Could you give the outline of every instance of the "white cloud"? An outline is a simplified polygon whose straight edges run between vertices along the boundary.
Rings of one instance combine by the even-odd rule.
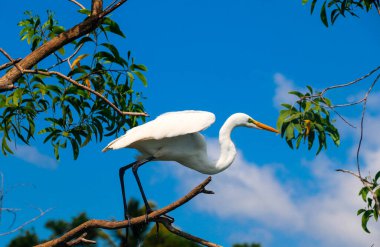
[[[312,161],[301,161],[310,167],[314,184],[318,184],[316,193],[314,188],[309,194],[305,193],[305,188],[289,188],[289,185],[281,182],[276,177],[274,167],[268,165],[260,166],[244,160],[243,155],[239,153],[233,165],[225,171],[213,177],[213,181],[207,188],[217,193],[200,200],[194,200],[196,210],[209,213],[223,219],[233,219],[238,222],[243,221],[252,222],[252,229],[247,229],[245,238],[241,232],[238,238],[245,239],[252,239],[251,232],[257,232],[257,224],[264,226],[262,231],[267,233],[266,238],[260,239],[266,246],[270,245],[271,239],[276,237],[269,234],[273,229],[295,237],[302,235],[302,245],[331,247],[338,246],[352,247],[361,246],[371,246],[372,243],[380,246],[380,229],[379,224],[370,224],[371,235],[367,234],[361,229],[360,217],[356,216],[356,211],[363,206],[357,194],[360,188],[360,182],[345,174],[336,173],[334,169],[342,166],[322,154]],[[198,182],[203,180],[205,176],[187,169],[174,169],[180,183],[180,189],[188,191]],[[218,154],[218,143],[214,140],[208,143],[211,158]],[[230,239],[235,240],[237,236],[231,235]],[[380,150],[377,156],[380,165]],[[305,242],[304,237],[305,235],[309,240]]]
[[[23,145],[17,144],[14,150],[14,156],[29,163],[30,163],[42,168],[53,169],[57,168],[57,161],[54,159],[44,154],[43,154],[35,147],[30,146],[26,145]]]
[[[297,88],[292,80],[290,80],[280,73],[276,73],[275,75],[274,73],[274,83],[276,84],[275,93],[273,100],[274,106],[278,109],[282,108],[280,104],[285,103],[291,104],[295,102],[297,98],[297,97],[288,93],[290,91],[294,91],[294,90],[298,91],[302,91],[301,89]]]

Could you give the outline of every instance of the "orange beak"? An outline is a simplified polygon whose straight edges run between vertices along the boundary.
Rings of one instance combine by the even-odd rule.
[[[264,124],[257,121],[254,121],[254,125],[255,124],[260,128],[264,130],[270,131],[273,132],[278,133],[280,132],[276,129]]]

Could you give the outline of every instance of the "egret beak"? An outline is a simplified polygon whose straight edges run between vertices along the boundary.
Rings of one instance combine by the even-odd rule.
[[[279,133],[279,131],[274,128],[273,128],[269,126],[254,120],[254,124],[258,127],[264,130],[270,131],[272,132]]]

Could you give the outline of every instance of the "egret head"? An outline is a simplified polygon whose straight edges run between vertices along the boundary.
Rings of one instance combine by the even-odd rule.
[[[257,121],[250,117],[248,117],[246,125],[247,127],[259,129],[265,130],[277,133],[280,133],[276,129],[262,123]]]
[[[236,125],[241,126],[252,128],[260,129],[269,131],[277,133],[279,133],[276,129],[264,124],[257,121],[248,115],[243,113],[235,113],[237,114],[233,114],[232,118]]]

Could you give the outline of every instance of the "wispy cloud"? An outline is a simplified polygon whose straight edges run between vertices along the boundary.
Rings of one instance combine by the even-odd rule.
[[[297,87],[296,87],[293,81],[287,78],[282,74],[280,73],[276,73],[273,78],[276,86],[275,90],[275,94],[273,98],[274,107],[275,107],[280,110],[282,102],[283,103],[289,103],[291,104],[297,100],[296,96],[287,93],[290,91],[295,91],[293,90],[302,91]]]
[[[228,170],[215,176],[209,188],[217,193],[201,201],[195,199],[196,210],[209,213],[223,219],[234,219],[238,221],[252,221],[252,229],[247,229],[246,234],[240,233],[238,237],[242,239],[252,239],[252,232],[257,232],[257,223],[264,226],[260,231],[267,232],[266,237],[263,241],[270,241],[271,237],[270,233],[273,229],[295,237],[300,234],[307,237],[309,242],[302,238],[302,245],[331,247],[338,246],[352,247],[361,246],[369,246],[373,243],[380,245],[380,226],[374,224],[370,226],[372,233],[367,235],[361,228],[360,217],[356,216],[356,210],[363,206],[357,194],[360,188],[360,182],[353,178],[334,172],[334,168],[342,166],[322,154],[312,161],[303,160],[302,164],[311,167],[312,182],[317,185],[317,190],[313,189],[306,193],[307,188],[289,188],[293,181],[286,181],[282,182],[276,177],[275,168],[270,165],[260,165],[244,160],[243,155],[240,151],[234,163]],[[181,182],[182,193],[191,189],[197,181],[201,181],[205,177],[193,171],[186,169],[175,169],[176,176]],[[210,155],[214,157],[218,154],[218,144],[215,140],[208,143],[210,150]],[[230,236],[231,239],[236,239],[236,236]],[[296,184],[300,184],[301,178]],[[378,156],[380,161],[380,151]]]
[[[19,144],[15,146],[14,152],[14,156],[22,160],[35,165],[42,168],[51,169],[55,169],[57,166],[57,161],[51,157],[46,155],[42,153],[35,147],[26,145]]]

